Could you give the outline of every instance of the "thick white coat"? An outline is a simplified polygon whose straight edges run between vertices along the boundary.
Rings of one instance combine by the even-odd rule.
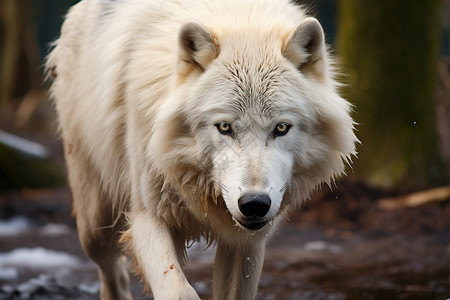
[[[87,253],[99,264],[103,299],[126,299],[131,297],[128,291],[128,280],[119,249],[114,246],[121,230],[127,230],[123,239],[157,299],[199,299],[181,271],[185,241],[204,237],[218,243],[214,275],[214,299],[254,299],[262,266],[265,241],[288,207],[295,207],[323,182],[328,183],[344,171],[344,164],[355,151],[355,138],[349,104],[339,96],[333,70],[320,27],[315,19],[307,18],[303,10],[286,0],[226,0],[220,1],[198,0],[168,1],[146,0],[83,0],[71,9],[62,28],[61,36],[47,61],[47,68],[57,75],[52,86],[65,150],[81,242]],[[263,193],[270,196],[272,206],[263,220],[268,225],[257,231],[250,231],[241,225],[245,220],[237,201],[244,193]],[[287,134],[278,138],[273,135],[274,129],[282,121],[292,126]],[[215,126],[224,120],[233,127],[233,135],[221,135]]]

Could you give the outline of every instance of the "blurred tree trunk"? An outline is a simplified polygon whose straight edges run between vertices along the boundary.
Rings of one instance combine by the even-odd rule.
[[[373,185],[389,187],[396,185],[411,187],[442,184],[448,180],[448,175],[439,152],[436,128],[433,92],[436,83],[440,40],[441,1],[416,1],[412,3],[401,1],[377,1],[341,0],[339,4],[338,45],[338,53],[348,74],[349,86],[345,88],[346,97],[355,104],[355,119],[359,123],[357,136],[362,140],[355,166],[355,172]]]
[[[35,34],[31,16],[31,8],[29,0],[0,0],[0,72],[1,76],[0,81],[0,107],[4,109],[15,99],[20,99],[25,96],[28,91],[38,89],[40,85],[40,80],[39,57]]]

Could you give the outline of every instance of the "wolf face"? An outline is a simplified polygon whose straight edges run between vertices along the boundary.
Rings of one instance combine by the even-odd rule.
[[[212,36],[202,25],[192,22],[185,25],[180,38],[182,46],[186,44],[189,51],[194,51],[189,59],[195,61],[202,73],[196,80],[188,103],[194,104],[186,108],[187,124],[194,124],[196,140],[202,145],[205,158],[211,162],[212,180],[219,186],[228,211],[239,224],[251,230],[257,230],[263,227],[279,214],[286,191],[302,188],[296,195],[307,196],[312,188],[304,180],[296,181],[299,172],[306,173],[314,182],[316,175],[309,168],[327,162],[326,157],[336,157],[336,148],[321,134],[322,118],[320,110],[324,103],[331,101],[343,102],[326,83],[324,36],[319,23],[314,19],[308,19],[286,40],[276,40],[269,43],[263,39],[248,39],[248,33],[242,41],[235,33],[232,40],[221,40],[217,46]],[[352,136],[352,123],[347,114],[348,106],[344,105],[337,111],[329,113],[348,116],[346,132]],[[342,165],[335,170],[328,171],[324,178],[330,178],[334,172],[341,172]],[[317,95],[316,88],[325,89],[324,95]],[[243,43],[248,51],[242,53]],[[316,107],[316,101],[323,103]],[[240,48],[233,48],[235,43]]]
[[[249,70],[242,78],[234,76],[233,73],[224,74],[223,65],[214,70],[214,65],[205,74],[205,85],[209,86],[207,95],[195,95],[203,100],[204,104],[192,109],[192,117],[201,120],[197,135],[202,137],[207,158],[212,162],[212,177],[215,183],[220,186],[223,198],[230,213],[237,222],[248,229],[255,230],[262,228],[278,214],[287,187],[291,185],[291,181],[296,152],[300,151],[305,144],[302,140],[304,123],[307,123],[308,109],[305,104],[300,113],[295,113],[301,105],[302,99],[291,99],[281,92],[281,74],[289,71],[278,64],[271,69],[271,74],[264,70]]]
[[[155,124],[167,124],[174,106],[180,116],[176,117],[185,125],[179,125],[178,132],[189,131],[176,142],[171,139],[171,143],[179,148],[177,158],[181,151],[188,162],[197,157],[197,162],[190,165],[202,166],[199,173],[209,174],[209,180],[218,188],[229,212],[237,224],[251,230],[259,230],[280,215],[287,205],[299,203],[322,182],[328,182],[343,171],[345,162],[354,151],[353,121],[349,115],[350,105],[338,95],[330,77],[323,33],[320,24],[314,18],[307,18],[300,26],[284,39],[278,34],[256,33],[233,33],[230,38],[216,36],[196,21],[188,21],[181,29],[179,39],[178,83],[182,92],[174,96],[161,111],[169,111],[168,115],[162,114]],[[161,136],[174,136],[165,132]]]

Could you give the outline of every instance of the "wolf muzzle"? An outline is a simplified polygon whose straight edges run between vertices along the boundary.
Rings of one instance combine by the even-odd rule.
[[[239,223],[248,229],[253,230],[257,230],[265,226],[268,221],[262,219],[267,214],[270,209],[271,205],[271,200],[269,196],[265,194],[261,193],[248,193],[241,196],[238,201],[239,208],[242,214],[245,218],[241,221]]]

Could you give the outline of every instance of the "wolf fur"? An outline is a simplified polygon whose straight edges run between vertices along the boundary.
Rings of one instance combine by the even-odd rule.
[[[321,183],[328,183],[344,172],[345,164],[355,152],[355,138],[349,104],[338,95],[334,69],[324,41],[323,31],[316,19],[306,16],[304,10],[286,0],[164,0],[82,0],[70,10],[63,25],[61,34],[47,60],[47,68],[54,78],[51,90],[56,105],[74,203],[80,240],[86,253],[98,264],[102,299],[131,299],[125,260],[122,256],[123,243],[134,258],[139,271],[157,299],[200,299],[182,272],[186,241],[204,239],[218,244],[214,266],[213,299],[254,299],[262,268],[266,241],[286,212],[299,205]]]

